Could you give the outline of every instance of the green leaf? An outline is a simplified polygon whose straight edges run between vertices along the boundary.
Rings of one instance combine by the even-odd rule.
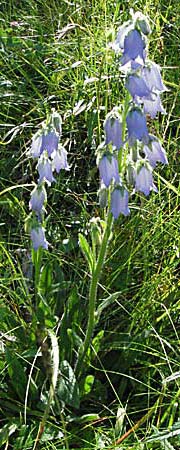
[[[113,303],[118,298],[121,293],[122,292],[116,292],[112,294],[105,299],[102,299],[100,300],[101,302],[96,311],[96,317],[97,323],[99,319],[101,314],[103,311],[105,309]]]
[[[84,384],[82,390],[83,391],[82,394],[85,395],[89,394],[91,392],[94,382],[94,376],[92,375],[87,375],[84,381]]]
[[[72,354],[74,350],[74,345],[75,343],[73,337],[76,337],[71,335],[70,328],[74,333],[79,328],[78,324],[81,323],[81,316],[83,312],[83,309],[79,307],[80,303],[79,294],[76,287],[71,292],[69,296],[67,301],[65,310],[62,318],[60,330],[60,343],[61,341],[60,350],[60,361],[65,359],[71,362]],[[77,344],[77,338],[76,341]]]
[[[99,331],[97,335],[93,338],[92,343],[93,351],[95,351],[95,353],[99,353],[98,352],[100,348],[101,342],[103,338],[104,334],[104,330],[100,330],[102,331]]]
[[[101,342],[103,338],[104,334],[104,330],[101,330],[93,339],[91,348],[88,349],[87,354],[88,363],[90,364],[96,356],[98,353],[100,348]]]
[[[42,295],[48,294],[46,293],[51,290],[52,286],[52,268],[50,263],[46,264],[41,270],[39,284],[39,288]]]
[[[85,414],[80,417],[79,416],[75,417],[72,417],[70,421],[73,422],[80,423],[84,424],[82,423],[87,423],[93,421],[99,420],[100,418],[100,416],[98,414],[94,413],[88,413],[90,414]]]
[[[6,360],[8,364],[8,372],[12,383],[14,388],[21,400],[24,400],[25,390],[26,392],[27,380],[26,375],[25,375],[23,366],[22,365],[15,353],[10,350],[11,349],[6,348],[5,354],[6,356]]]
[[[92,251],[85,237],[85,236],[80,233],[79,234],[79,244],[82,251],[88,263],[90,272],[92,273],[93,272],[94,264],[94,260]]]
[[[67,335],[68,335],[70,339],[72,344],[72,348],[75,349],[80,349],[78,348],[82,345],[83,341],[82,340],[75,331],[70,328],[68,328],[67,331]]]
[[[174,424],[170,429],[163,430],[162,432],[158,430],[151,436],[146,440],[147,443],[155,441],[160,441],[165,440],[171,438],[175,436],[179,436],[180,434],[180,421],[179,421],[175,423]]]
[[[79,408],[79,389],[74,372],[68,361],[64,360],[60,365],[60,380],[57,389],[57,394],[59,399],[66,404],[67,404],[76,408]]]
[[[10,425],[5,425],[0,431],[0,446],[1,446],[7,442],[9,438],[9,436],[15,432],[17,428],[17,424],[12,424]]]

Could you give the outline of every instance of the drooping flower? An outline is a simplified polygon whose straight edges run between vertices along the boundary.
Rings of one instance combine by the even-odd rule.
[[[113,179],[117,184],[120,181],[118,169],[118,164],[117,160],[114,156],[109,153],[107,153],[103,155],[103,156],[100,160],[98,165],[100,174],[100,177],[106,187],[108,187],[110,184]]]
[[[168,164],[168,162],[165,150],[162,146],[161,144],[155,136],[151,135],[150,136],[150,140],[149,144],[144,146],[143,149],[144,152],[147,157],[150,164],[153,168],[155,167],[157,162],[160,162],[164,164]]]
[[[49,157],[50,157],[53,151],[57,150],[59,141],[59,136],[56,132],[52,130],[47,132],[45,129],[42,129],[40,133],[39,130],[33,137],[32,139],[31,152],[32,157],[36,158],[40,157],[43,152],[47,151]]]
[[[35,186],[35,187],[31,193],[31,197],[29,203],[29,208],[39,214],[42,210],[47,197],[45,187],[41,185],[37,186]]]
[[[57,150],[59,141],[59,135],[54,131],[49,131],[49,132],[42,135],[42,142],[41,155],[42,153],[42,152],[47,151],[49,158],[55,149],[56,150]]]
[[[109,114],[108,114],[104,123],[104,127],[106,136],[105,143],[107,145],[111,143],[115,148],[119,150],[123,145],[122,136],[122,124],[120,115],[115,111],[111,110],[113,111]]]
[[[48,243],[45,237],[45,232],[43,227],[39,226],[38,227],[32,228],[31,231],[31,237],[32,245],[34,250],[38,250],[41,247],[47,250],[48,248]]]
[[[143,68],[141,73],[144,80],[146,84],[149,88],[151,91],[158,92],[156,91],[162,92],[167,90],[167,89],[162,80],[161,74],[160,72],[160,68],[156,63],[152,62],[148,65],[149,66]]]
[[[133,29],[133,25],[131,21],[127,21],[119,27],[118,31],[117,36],[113,44],[112,43],[112,48],[116,51],[118,52],[124,50],[124,42],[125,38],[129,32]]]
[[[136,96],[140,97],[144,97],[150,99],[152,98],[151,91],[146,84],[143,78],[135,74],[133,74],[128,76],[126,81],[125,85],[127,89],[130,93],[133,98]]]
[[[128,205],[129,195],[127,190],[122,186],[115,186],[115,188],[113,191],[111,195],[111,211],[112,213],[114,218],[117,219],[121,213],[125,216],[129,215],[130,213],[130,211]]]
[[[152,170],[150,167],[150,166],[143,164],[144,165],[140,164],[139,165],[137,168],[135,176],[135,191],[138,191],[143,192],[147,197],[152,189],[153,190],[157,193],[157,189],[153,181]]]
[[[39,130],[37,133],[35,133],[32,139],[32,142],[30,152],[32,157],[34,158],[38,158],[42,152],[42,134],[39,134]]]
[[[46,156],[42,155],[39,159],[37,166],[38,171],[39,175],[39,179],[38,182],[41,183],[42,181],[46,181],[47,183],[47,184],[51,185],[52,182],[56,180],[55,179],[53,176],[52,167],[52,163]]]
[[[69,170],[69,166],[67,160],[67,152],[63,146],[61,144],[56,151],[54,151],[52,155],[51,154],[53,166],[55,169],[57,173],[59,173],[61,169]]]
[[[135,29],[132,29],[126,36],[124,40],[124,52],[121,59],[121,64],[124,65],[128,63],[130,63],[132,68],[135,69],[143,65],[144,63],[144,53],[145,43],[140,33]]]
[[[166,114],[166,111],[163,106],[159,94],[152,94],[152,100],[143,98],[143,109],[145,114],[149,114],[151,118],[155,118],[157,113],[160,112],[164,114]]]
[[[141,109],[136,107],[133,107],[128,113],[126,119],[127,126],[128,130],[128,137],[130,145],[134,145],[134,144],[138,138],[139,141],[143,141],[146,145],[149,141],[149,136],[147,127],[146,118]]]
[[[131,30],[132,31],[137,28],[145,35],[147,35],[151,33],[151,31],[149,23],[146,16],[139,12],[133,13],[135,12],[131,11],[132,19],[127,21],[120,26],[118,30],[117,36],[114,43],[112,44],[112,48],[116,51],[122,51],[124,48],[124,42],[125,38]]]

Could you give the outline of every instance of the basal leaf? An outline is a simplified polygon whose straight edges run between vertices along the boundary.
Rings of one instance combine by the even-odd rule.
[[[67,404],[76,408],[79,408],[79,389],[74,372],[68,361],[64,360],[60,365],[60,380],[57,389],[57,394],[60,400],[66,404]]]

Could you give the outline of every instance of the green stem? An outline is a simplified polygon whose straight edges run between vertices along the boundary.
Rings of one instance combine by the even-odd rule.
[[[90,285],[89,294],[89,308],[87,328],[85,337],[84,342],[80,348],[77,362],[76,367],[76,375],[78,376],[80,375],[83,362],[83,360],[90,345],[95,325],[95,313],[97,294],[97,289],[99,280],[104,263],[107,249],[108,241],[110,236],[113,220],[113,216],[109,211],[108,215],[106,225],[103,236],[100,249],[99,254],[95,268],[92,274],[92,277]]]
[[[41,267],[42,255],[42,248],[40,248],[36,251],[37,250],[32,250],[32,261],[34,265],[34,281],[35,299],[35,307],[38,308],[38,300],[39,284],[39,280]]]
[[[122,113],[122,139],[123,143],[125,141],[126,133],[126,117],[128,112],[129,106],[129,102],[131,97],[130,96],[129,92],[127,91],[125,96],[123,112]],[[118,155],[118,159],[119,173],[121,173],[123,162],[123,147],[119,149]]]

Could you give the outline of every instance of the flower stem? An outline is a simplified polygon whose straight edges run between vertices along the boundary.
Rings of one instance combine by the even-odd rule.
[[[40,247],[37,251],[33,249],[32,250],[32,261],[34,265],[34,284],[35,302],[35,308],[37,311],[38,307],[38,302],[39,286],[40,272],[41,268],[42,256],[42,248]]]
[[[100,248],[98,257],[92,276],[89,291],[89,305],[88,320],[86,333],[84,341],[79,350],[78,358],[75,371],[78,378],[80,376],[84,358],[90,345],[95,325],[95,314],[97,294],[98,283],[100,278],[105,259],[108,243],[112,227],[113,221],[113,215],[109,212],[107,216],[107,220]]]

